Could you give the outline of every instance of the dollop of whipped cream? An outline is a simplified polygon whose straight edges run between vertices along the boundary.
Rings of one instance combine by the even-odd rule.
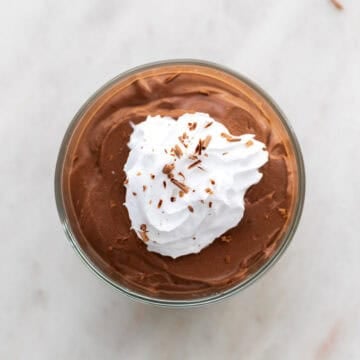
[[[132,227],[140,238],[146,243],[148,250],[173,258],[199,252],[228,230],[239,223],[244,214],[244,195],[249,187],[259,182],[263,175],[257,170],[268,161],[268,154],[263,143],[254,139],[255,135],[247,134],[240,136],[232,136],[225,126],[204,113],[188,113],[181,116],[176,120],[170,117],[148,116],[145,121],[133,126],[133,130],[129,144],[130,152],[124,168],[127,178],[125,182],[126,190],[126,198],[125,205],[128,211]]]

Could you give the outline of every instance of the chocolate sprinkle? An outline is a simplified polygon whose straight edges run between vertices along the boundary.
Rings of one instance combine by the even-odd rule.
[[[337,0],[331,0],[332,4],[339,10],[343,10],[344,8],[342,4]]]
[[[189,129],[191,131],[195,130],[197,126],[197,123],[195,122],[193,123],[188,123]]]
[[[232,137],[231,135],[225,133],[221,133],[221,136],[224,137],[227,141],[232,142],[236,142],[241,141],[241,139]]]
[[[183,153],[180,147],[178,147],[180,146],[176,144],[174,150],[175,154],[178,158],[182,158],[180,157],[184,154]]]
[[[146,230],[142,230],[140,233],[141,239],[145,242],[147,242],[149,239],[146,233]],[[140,225],[142,226],[145,225],[146,228],[146,225],[145,224]]]
[[[169,174],[175,167],[175,165],[173,164],[166,164],[163,168],[162,172],[165,174]]]
[[[212,137],[209,134],[202,142],[202,150],[205,150],[209,144],[211,140]]]
[[[183,183],[173,178],[172,180],[171,178],[171,182],[183,191],[183,192],[188,193],[189,189],[190,188]]]
[[[188,166],[188,169],[190,169],[201,163],[201,160],[198,160],[192,163]]]

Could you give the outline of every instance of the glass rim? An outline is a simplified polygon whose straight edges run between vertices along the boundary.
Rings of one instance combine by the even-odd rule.
[[[294,131],[289,123],[287,118],[283,112],[277,104],[261,87],[245,76],[222,65],[212,62],[194,59],[173,59],[169,60],[157,61],[134,67],[116,76],[107,82],[97,90],[88,98],[77,112],[69,124],[62,141],[58,155],[55,172],[54,184],[55,186],[55,197],[58,214],[66,235],[70,243],[85,264],[102,280],[121,293],[133,299],[141,302],[160,306],[173,308],[192,307],[214,303],[227,298],[237,293],[246,288],[257,280],[271,268],[278,261],[289,245],[294,235],[299,224],[303,208],[305,195],[305,168],[300,146]],[[191,299],[185,299],[178,300],[164,299],[148,296],[127,288],[114,281],[97,266],[96,266],[79,244],[73,231],[67,215],[63,198],[62,183],[62,172],[68,145],[74,130],[84,114],[94,101],[117,82],[141,71],[168,65],[195,65],[210,68],[221,71],[238,79],[243,82],[262,96],[272,108],[278,116],[288,135],[294,151],[298,172],[298,198],[295,206],[293,218],[288,227],[281,244],[274,254],[256,271],[239,283],[232,287],[224,291],[207,296]]]

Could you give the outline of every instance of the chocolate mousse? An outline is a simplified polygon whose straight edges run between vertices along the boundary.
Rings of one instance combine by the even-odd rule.
[[[94,265],[119,285],[147,296],[165,299],[191,299],[207,296],[227,290],[245,280],[269,260],[281,246],[292,223],[299,199],[298,166],[295,151],[287,130],[273,106],[257,91],[239,78],[213,67],[197,64],[181,64],[175,63],[153,66],[132,72],[120,78],[102,91],[84,108],[80,119],[72,133],[66,150],[61,181],[63,200],[70,227],[82,249]],[[198,112],[208,114],[226,127],[232,135],[254,134],[256,139],[265,144],[269,154],[267,162],[259,169],[263,176],[260,182],[250,187],[245,196],[245,210],[240,223],[222,235],[198,253],[172,258],[148,250],[144,241],[132,230],[128,210],[124,205],[126,194],[126,179],[124,167],[129,155],[129,143],[133,124],[139,124],[149,116],[169,117],[176,119],[185,114]]]

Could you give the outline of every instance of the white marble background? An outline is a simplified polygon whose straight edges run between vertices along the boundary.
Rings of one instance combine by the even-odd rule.
[[[360,189],[359,185],[360,173],[360,4],[358,0],[343,0],[344,11],[339,11],[327,0],[129,1],[45,1],[0,1],[0,210],[1,234],[0,359],[275,359],[360,359]],[[255,285],[228,301],[201,309],[183,310],[166,310],[131,302],[101,282],[84,266],[68,244],[60,226],[54,203],[53,186],[54,167],[60,141],[71,118],[87,97],[108,79],[130,67],[155,60],[186,57],[205,59],[227,65],[257,81],[276,99],[290,119],[302,144],[307,170],[307,200],[301,224],[292,244],[280,262]]]

